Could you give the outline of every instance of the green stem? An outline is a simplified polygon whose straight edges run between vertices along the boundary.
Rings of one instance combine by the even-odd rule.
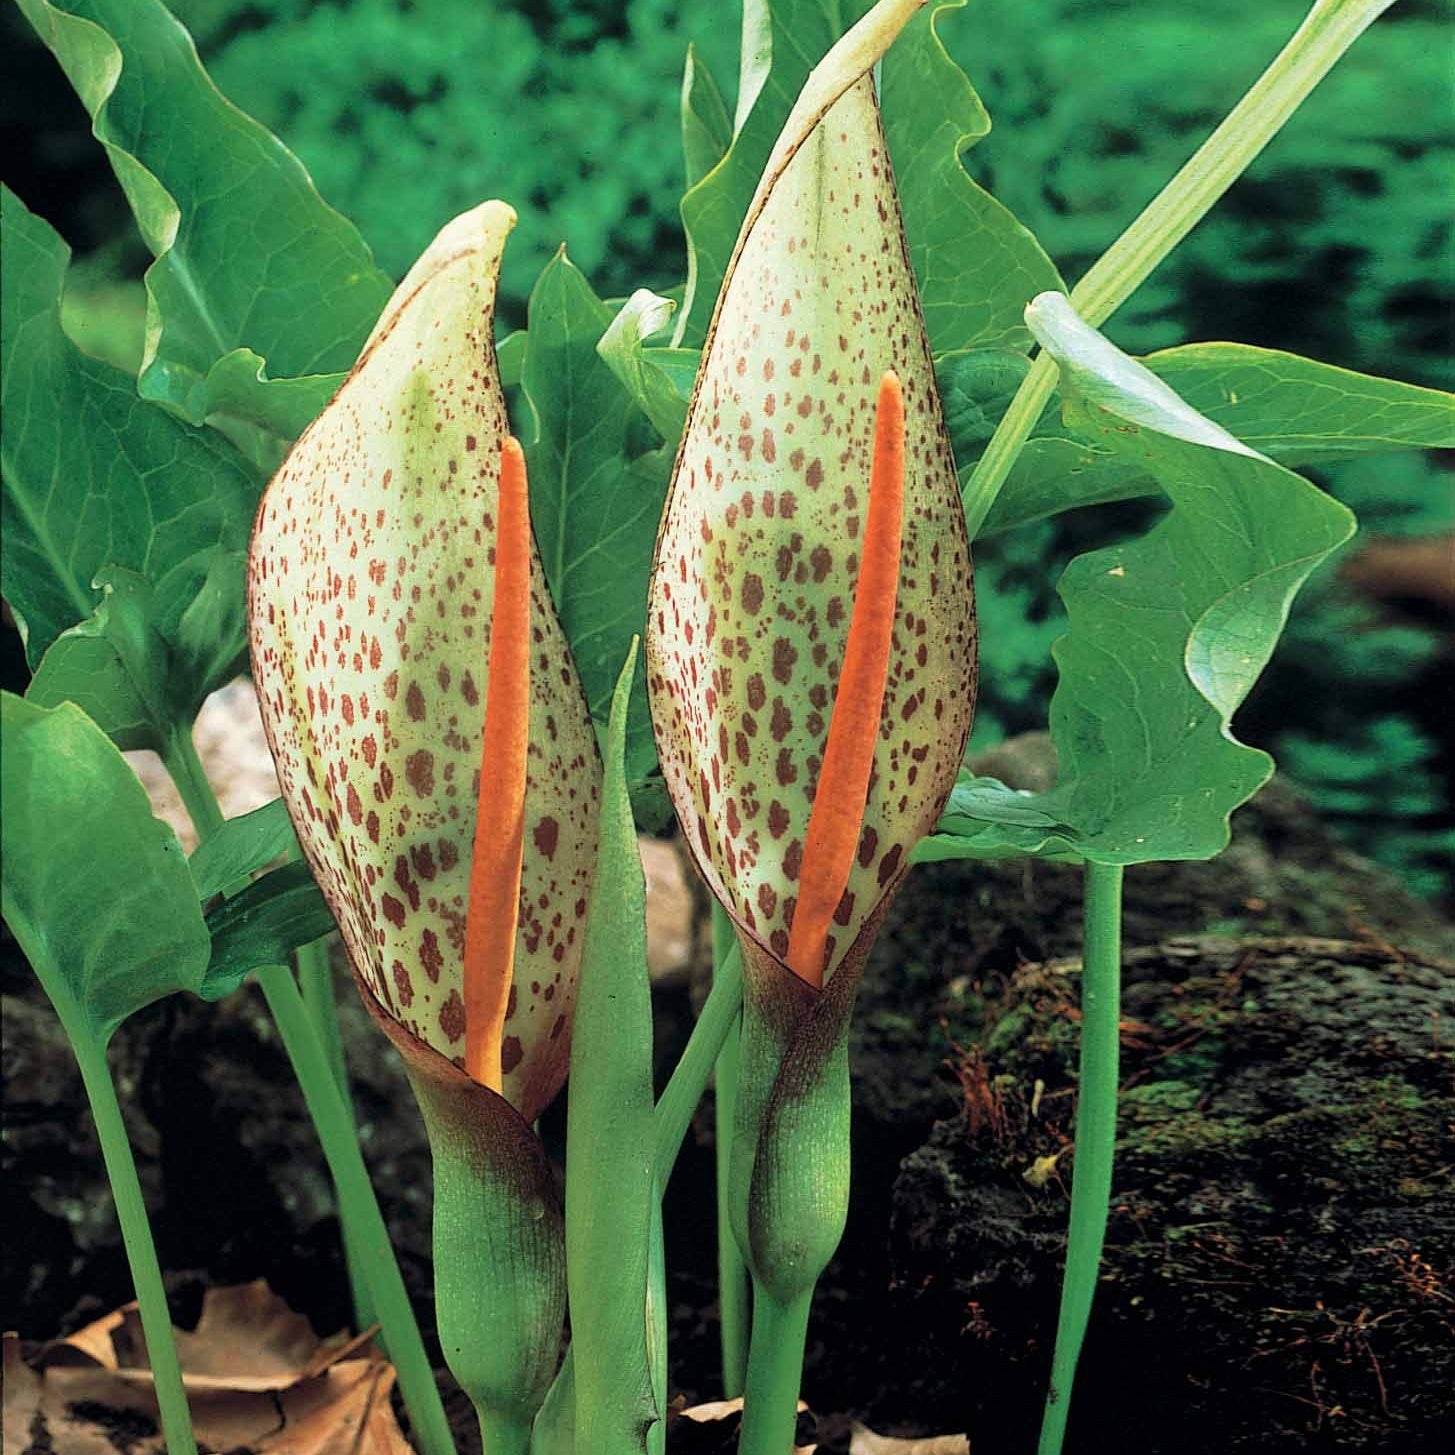
[[[176,787],[191,820],[199,842],[206,840],[224,824],[224,816],[196,750],[189,724],[182,723],[175,726],[162,752],[163,762]]]
[[[423,1455],[455,1455],[455,1447],[433,1374],[363,1159],[350,1106],[342,1093],[335,1068],[288,967],[274,967],[257,974],[300,1086],[335,1185],[346,1250],[362,1271],[367,1300],[380,1324],[380,1338],[397,1370],[399,1386]],[[183,725],[173,735],[162,758],[202,840],[221,827],[225,819],[195,749],[190,731]]]
[[[1072,1190],[1066,1264],[1050,1382],[1037,1455],[1061,1455],[1075,1372],[1094,1297],[1109,1210],[1117,1116],[1122,866],[1085,864],[1085,882],[1081,1041]]]
[[[743,981],[740,955],[736,950],[719,964],[709,993],[687,1045],[655,1108],[656,1143],[653,1170],[659,1187],[664,1192],[687,1131],[723,1045],[739,1019],[743,1001]]]
[[[351,1138],[358,1140],[335,996],[328,940],[324,939],[298,948],[294,955],[298,983],[307,1012],[326,1056],[344,1105]],[[376,1317],[367,1279],[362,1270],[363,1253],[353,1222],[341,1217],[340,1226],[357,1328],[364,1329],[375,1323]],[[389,1353],[387,1337],[381,1334],[381,1342]]]
[[[355,1134],[350,1113],[340,1091],[326,1053],[288,966],[260,969],[256,976],[278,1029],[317,1132],[337,1193],[342,1224],[354,1229],[361,1265],[411,1420],[414,1437],[425,1455],[454,1455],[453,1441],[432,1371]]]
[[[83,1028],[67,1026],[96,1125],[138,1303],[168,1455],[196,1455],[196,1446],[160,1268],[130,1144],[108,1065],[105,1046]]]
[[[341,1092],[347,1092],[348,1080],[335,999],[328,940],[324,938],[300,947],[293,953],[299,987],[304,1003]]]
[[[665,1455],[668,1419],[669,1365],[668,1357],[669,1327],[667,1304],[665,1243],[661,1191],[654,1178],[647,1306],[651,1373],[653,1394],[659,1416],[649,1428],[647,1438],[647,1455]]]
[[[712,986],[685,1048],[654,1110],[655,1144],[653,1165],[655,1188],[659,1206],[687,1132],[726,1039],[739,1023],[743,1001],[743,982],[740,953],[735,950],[717,964]],[[563,1436],[561,1432],[571,1427],[573,1352],[569,1346],[538,1422],[538,1447],[551,1451],[559,1449]],[[661,1298],[666,1297],[660,1284],[654,1284]],[[658,1315],[658,1326],[664,1335],[665,1327]]]
[[[1098,326],[1120,307],[1214,205],[1263,150],[1299,106],[1359,36],[1395,0],[1316,0],[1306,19],[1265,72],[1192,157],[1078,283],[1069,295],[1080,316]],[[972,540],[983,525],[1021,449],[1035,427],[1055,387],[1056,369],[1043,355],[1027,375],[982,456],[965,491],[966,514]]]
[[[483,1447],[482,1455],[529,1455],[531,1444],[531,1421],[480,1411],[479,1416]]]
[[[754,1279],[752,1333],[739,1455],[785,1455],[794,1448],[798,1401],[812,1293],[811,1287],[782,1304]]]
[[[730,1225],[728,1192],[734,1129],[733,1109],[737,1098],[740,1039],[740,1020],[733,1019],[717,1058],[715,1084],[715,1140],[718,1274],[719,1282],[722,1394],[728,1400],[744,1394],[748,1351],[749,1283],[747,1270]],[[728,958],[739,953],[732,921],[720,906],[713,905],[714,979],[719,977]]]

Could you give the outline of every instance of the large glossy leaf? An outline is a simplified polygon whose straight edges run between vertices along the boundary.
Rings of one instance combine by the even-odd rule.
[[[1314,568],[1353,534],[1353,516],[1338,503],[1191,409],[1158,378],[1077,318],[1064,296],[1046,294],[1027,311],[1032,330],[1059,363],[1067,423],[1154,478],[1173,507],[1143,536],[1073,560],[1060,584],[1070,628],[1054,649],[1060,676],[1050,720],[1061,763],[1058,784],[1045,795],[1018,795],[985,781],[963,783],[949,820],[918,851],[919,858],[1002,856],[1006,851],[1069,855],[1110,863],[1211,857],[1227,844],[1227,816],[1269,777],[1272,760],[1233,737],[1230,719],[1272,654],[1296,591]]]
[[[322,202],[302,164],[272,135],[225,100],[202,69],[189,36],[158,0],[19,0],[21,8],[58,59],[85,104],[155,261],[147,276],[148,324],[140,390],[197,423],[208,418],[245,423],[286,439],[295,436],[331,396],[389,295],[390,287],[354,226]]]
[[[673,343],[700,347],[739,231],[775,141],[813,65],[841,34],[855,7],[835,0],[744,0],[744,59],[733,138],[725,156],[682,199],[681,214],[688,245],[689,283]]]
[[[1026,305],[1037,293],[1063,287],[1054,265],[1032,235],[1006,208],[970,178],[959,161],[961,153],[988,134],[991,121],[967,77],[946,52],[937,31],[943,17],[964,7],[964,0],[927,7],[912,18],[881,64],[881,97],[890,152],[896,174],[912,261],[920,285],[921,303],[934,355],[982,347],[1028,348],[1030,341],[1022,316]]]
[[[103,732],[72,704],[49,710],[6,693],[0,696],[0,778],[5,810],[0,822],[0,890],[5,918],[73,1037],[85,1035],[104,1043],[124,1018],[156,999],[181,990],[200,991],[210,946],[183,851],[173,830],[153,817],[142,783]]]
[[[1174,348],[1150,355],[1141,362],[1194,408],[1253,448],[1290,468],[1323,464],[1364,454],[1403,449],[1455,447],[1455,397],[1445,392],[1358,373],[1283,352],[1232,343],[1205,343]],[[1159,488],[1139,459],[1072,432],[1059,422],[1026,445],[980,532],[990,534],[1073,508],[1157,493]],[[967,451],[956,449],[964,480],[973,466]]]
[[[0,575],[6,597],[22,622],[28,659],[34,669],[61,632],[89,618],[102,599],[97,574],[111,565],[136,572],[152,583],[151,620],[186,660],[194,687],[215,672],[197,659],[203,648],[235,658],[241,645],[235,611],[229,646],[214,629],[197,632],[197,613],[207,614],[220,558],[244,551],[256,499],[254,478],[237,452],[212,431],[195,429],[139,398],[127,374],[80,353],[61,332],[59,307],[69,251],[54,231],[7,190],[3,196],[3,502],[0,506]]]
[[[1455,394],[1359,373],[1284,352],[1231,343],[1203,343],[1168,349],[1148,356],[1143,363],[1195,409],[1213,419],[1248,444],[1286,466],[1315,465],[1366,453],[1422,447],[1455,448]]]
[[[662,1413],[655,1408],[648,1348],[647,1299],[649,1235],[655,1208],[653,1168],[652,1003],[647,964],[645,885],[625,773],[626,726],[638,647],[634,641],[613,698],[604,754],[605,768],[599,851],[588,916],[571,1055],[566,1194],[566,1246],[572,1328],[577,1449],[645,1452],[646,1428]]]
[[[645,585],[671,461],[661,452],[629,459],[629,435],[639,412],[625,388],[596,348],[614,317],[562,250],[544,270],[531,295],[522,385],[537,425],[534,441],[527,446],[533,523],[551,590],[598,728],[605,729],[617,672],[634,635],[642,633],[645,617]],[[665,799],[646,783],[654,776],[655,752],[639,674],[627,731],[627,770],[639,816],[645,827],[665,817]]]

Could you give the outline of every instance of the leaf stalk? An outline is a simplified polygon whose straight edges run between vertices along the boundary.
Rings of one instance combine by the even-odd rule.
[[[1084,924],[1080,1066],[1076,1115],[1072,1191],[1066,1262],[1050,1382],[1037,1455],[1061,1455],[1075,1373],[1093,1302],[1108,1216],[1116,1136],[1119,1050],[1122,866],[1086,862],[1084,869]]]
[[[1224,195],[1360,35],[1395,0],[1317,0],[1304,21],[1272,63],[1197,151],[1073,288],[1069,297],[1081,318],[1098,327],[1122,305]],[[1024,379],[976,467],[964,493],[968,527],[972,541],[984,523],[1019,454],[1055,390],[1056,366],[1042,354]]]
[[[197,1450],[160,1267],[134,1159],[108,1063],[105,1044],[80,1024],[66,1025],[93,1114],[136,1295],[168,1455],[196,1455]]]
[[[729,1025],[717,1058],[715,1080],[715,1130],[717,1241],[720,1317],[720,1335],[723,1396],[729,1400],[743,1395],[746,1379],[750,1309],[748,1273],[730,1225],[729,1186],[735,1110],[739,1077],[740,1021],[736,1015]],[[726,971],[728,960],[738,953],[734,927],[725,910],[714,901],[712,917],[715,984]]]

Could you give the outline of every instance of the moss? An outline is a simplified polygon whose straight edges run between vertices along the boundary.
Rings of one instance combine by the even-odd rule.
[[[1266,949],[1209,935],[1129,956],[1124,997],[1123,1081],[1111,1214],[1101,1285],[1079,1380],[1074,1445],[1144,1455],[1175,1445],[1184,1453],[1350,1449],[1412,1452],[1436,1447],[1435,1432],[1455,1421],[1455,1348],[1449,1343],[1446,1250],[1455,1246],[1448,1052],[1430,1048],[1429,1017],[1455,1014],[1455,990],[1439,967],[1392,960],[1366,945],[1290,940]],[[948,1123],[906,1164],[897,1189],[898,1279],[910,1291],[903,1323],[935,1329],[935,1344],[905,1349],[935,1371],[924,1394],[924,1420],[976,1431],[977,1450],[1012,1451],[1033,1427],[1043,1389],[1046,1330],[1054,1326],[1072,1162],[1063,1156],[1038,1192],[1019,1173],[1074,1129],[1074,1073],[1069,1062],[1047,1079],[1034,1117],[1021,1090],[1069,1021],[1035,966],[1011,980],[1006,1013],[986,1040],[980,1074],[990,1088],[1009,1073],[1000,1119]],[[960,1335],[967,1306],[993,1337]],[[1133,1388],[1140,1417],[1129,1425],[1124,1412]]]

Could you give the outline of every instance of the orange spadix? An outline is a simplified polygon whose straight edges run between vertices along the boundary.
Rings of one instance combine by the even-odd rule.
[[[807,833],[786,963],[807,984],[822,987],[829,927],[845,890],[858,846],[875,755],[893,638],[900,559],[904,486],[904,404],[898,375],[888,370],[881,380],[877,401],[867,521],[848,638]]]
[[[495,579],[486,704],[464,950],[465,1070],[476,1081],[499,1093],[503,1084],[502,1043],[513,978],[523,856],[527,754],[529,744],[531,535],[525,460],[519,442],[510,436],[502,444],[495,560]]]

